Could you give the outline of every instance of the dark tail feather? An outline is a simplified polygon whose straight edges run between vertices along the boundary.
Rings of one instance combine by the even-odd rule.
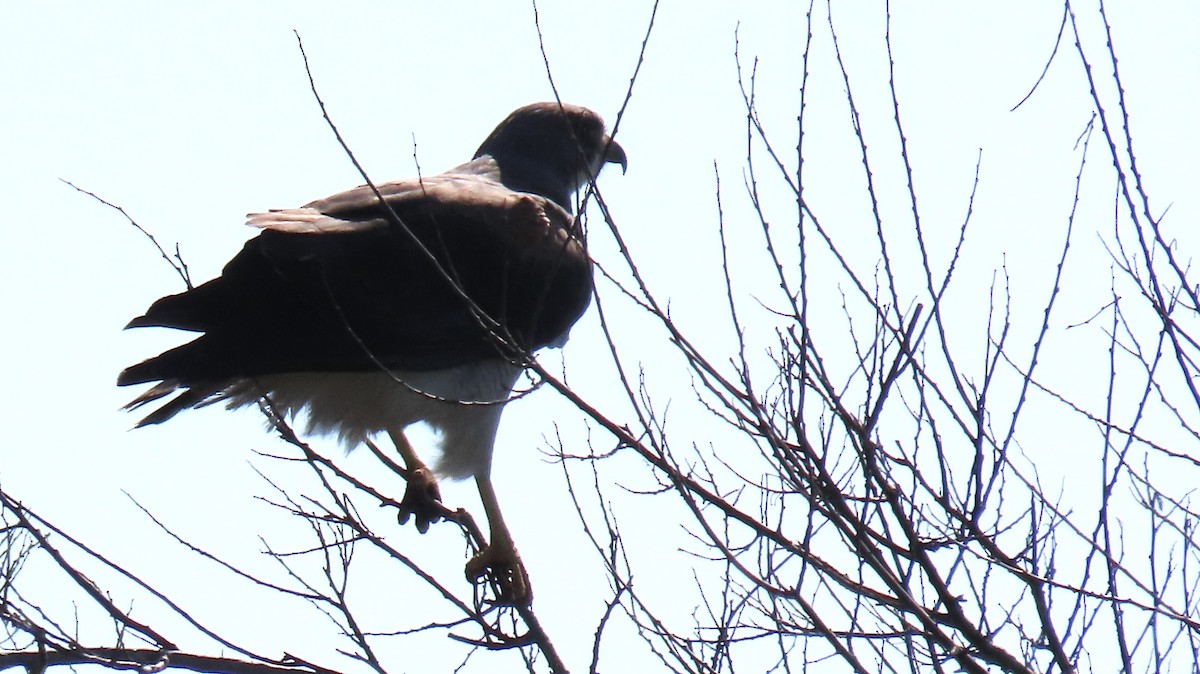
[[[220,386],[208,385],[196,385],[186,386],[175,380],[167,380],[159,383],[135,398],[122,408],[127,411],[131,411],[175,393],[179,389],[184,389],[178,395],[136,423],[137,428],[164,422],[184,410],[203,405],[220,390]]]
[[[119,374],[117,381],[118,386],[124,386],[154,382],[184,382],[217,378],[212,371],[210,353],[212,345],[206,335],[185,344],[168,350],[154,357],[128,367]]]
[[[204,335],[191,342],[164,352],[159,355],[127,368],[118,375],[117,384],[123,386],[150,383],[155,384],[125,405],[124,410],[134,410],[170,396],[175,396],[137,423],[137,427],[162,423],[182,411],[203,404],[223,389],[230,382],[228,377],[223,377],[212,369],[210,354],[212,343]]]

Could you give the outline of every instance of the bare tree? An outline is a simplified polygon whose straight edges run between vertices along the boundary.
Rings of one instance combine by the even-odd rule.
[[[971,273],[978,165],[954,237],[935,235],[923,215],[929,199],[915,177],[887,25],[889,128],[868,126],[829,5],[822,23],[810,3],[795,131],[781,133],[759,117],[756,65],[737,52],[747,145],[740,188],[729,188],[728,169],[713,165],[723,294],[720,324],[678,321],[643,273],[652,263],[621,236],[632,216],[610,211],[599,191],[592,191],[590,243],[613,254],[598,259],[597,307],[625,399],[607,407],[586,398],[533,358],[530,372],[575,405],[589,420],[586,447],[567,432],[553,444],[582,526],[608,573],[609,602],[595,625],[592,653],[561,655],[532,607],[505,606],[487,580],[465,594],[441,572],[388,541],[392,513],[406,472],[387,449],[370,445],[375,470],[355,472],[297,436],[264,400],[263,409],[292,452],[270,458],[309,469],[312,488],[302,493],[272,485],[262,498],[308,526],[312,544],[282,551],[264,542],[280,573],[269,577],[224,561],[159,523],[176,544],[270,591],[317,606],[346,645],[339,654],[379,672],[404,668],[380,655],[380,643],[437,631],[486,651],[517,649],[528,671],[566,671],[566,661],[588,662],[592,672],[638,636],[656,667],[675,672],[820,671],[1046,672],[1200,670],[1200,558],[1192,493],[1200,468],[1196,451],[1200,413],[1197,280],[1162,216],[1153,209],[1139,169],[1118,61],[1103,4],[1097,9],[1107,51],[1093,53],[1069,2],[1049,61],[1074,61],[1096,110],[1077,140],[1075,189],[1046,220],[1056,259],[1036,297],[1015,292],[1006,266],[981,285]],[[123,669],[181,668],[212,672],[329,672],[336,665],[256,652],[241,638],[195,620],[165,594],[4,494],[0,495],[6,533],[0,613],[7,635],[0,667],[94,664]],[[822,212],[806,154],[812,128],[808,90],[814,35],[828,40],[845,93],[846,118],[857,141],[863,190],[852,197],[869,206],[865,229]],[[360,565],[373,574],[402,572],[423,578],[451,616],[404,632],[381,632],[365,622],[346,589]],[[654,553],[631,543],[629,505],[654,508],[685,534],[694,602],[686,618],[638,579]],[[193,652],[174,643],[129,607],[133,597],[150,600],[217,647]],[[77,614],[50,607],[22,583],[32,564],[52,567],[73,584]],[[1079,320],[1061,306],[1061,292],[1072,284],[1097,284],[1097,271],[1109,297]],[[1107,382],[1099,406],[1077,394],[1071,371],[1046,365],[1067,356]],[[1101,238],[1111,263],[1100,271],[1072,264],[1081,236]],[[1048,475],[1041,459],[1065,441],[1076,458],[1070,476]],[[1104,225],[1081,216],[1092,193],[1088,180],[1110,185]],[[447,508],[443,514],[475,548],[483,540],[467,511]],[[640,343],[668,344],[674,359],[653,368],[640,361]],[[655,376],[662,370],[687,373],[689,390],[665,390]],[[866,138],[889,133],[896,154],[879,151]],[[955,315],[964,302],[980,308],[982,324]],[[901,209],[885,205],[883,186],[905,196]],[[93,572],[113,579],[111,587],[92,581]],[[112,625],[107,640],[91,624]]]

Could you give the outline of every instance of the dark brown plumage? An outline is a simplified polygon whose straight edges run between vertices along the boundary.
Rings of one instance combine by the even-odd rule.
[[[182,388],[182,394],[142,421],[156,424],[223,391],[232,380],[277,373],[364,371],[385,367],[409,371],[437,370],[489,359],[512,359],[560,340],[589,303],[592,273],[582,237],[570,215],[570,196],[608,161],[625,164],[624,152],[605,135],[601,118],[584,108],[545,103],[519,109],[497,127],[478,150],[474,160],[438,176],[380,184],[387,208],[366,185],[314,202],[298,209],[251,215],[250,224],[265,229],[225,266],[221,276],[192,290],[160,299],[127,327],[160,326],[205,333],[193,341],[126,369],[117,380],[120,386],[157,381],[167,382],[133,403],[136,408]]]
[[[488,480],[493,440],[503,405],[454,405],[443,401],[503,402],[532,351],[547,346],[560,346],[589,303],[593,277],[583,235],[572,215],[572,198],[608,161],[626,165],[625,153],[605,132],[602,118],[584,107],[539,102],[516,110],[487,137],[471,161],[439,175],[380,184],[384,204],[370,187],[360,187],[293,209],[250,215],[248,224],[263,229],[224,267],[221,276],[191,290],[160,299],[127,327],[165,327],[202,333],[191,341],[124,370],[117,384],[158,383],[128,405],[132,409],[166,398],[167,402],[144,418],[138,425],[159,423],[186,409],[220,399],[237,408],[266,395],[283,415],[306,414],[310,431],[335,433],[350,446],[377,432],[390,432],[414,472],[427,471],[402,435],[405,426],[425,420],[443,433],[443,451],[438,472],[453,477],[476,476],[492,523],[493,541],[507,539]]]

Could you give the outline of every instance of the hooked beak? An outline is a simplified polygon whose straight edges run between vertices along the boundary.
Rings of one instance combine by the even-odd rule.
[[[623,148],[613,139],[607,137],[607,144],[604,159],[604,163],[616,163],[621,166],[623,175],[626,172],[628,164],[627,156]]]

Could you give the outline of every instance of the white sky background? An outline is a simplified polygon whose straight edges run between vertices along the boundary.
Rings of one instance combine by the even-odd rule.
[[[156,298],[182,289],[169,267],[119,215],[58,182],[65,178],[123,207],[167,247],[178,242],[197,282],[211,278],[254,232],[241,226],[246,211],[293,206],[361,183],[313,102],[292,30],[300,31],[322,96],[340,129],[375,181],[415,175],[414,151],[424,173],[435,173],[466,160],[494,125],[518,105],[552,98],[527,2],[343,3],[335,13],[323,3],[5,3],[0,7],[0,190],[7,208],[0,229],[0,298],[4,308],[0,400],[0,483],[34,510],[163,586],[198,614],[271,654],[294,648],[337,668],[351,665],[327,656],[317,615],[257,603],[253,592],[230,597],[219,588],[227,581],[156,533],[121,492],[131,493],[180,532],[258,565],[259,533],[286,542],[288,522],[252,498],[266,489],[248,462],[282,476],[279,464],[252,457],[251,450],[280,450],[253,410],[232,414],[214,408],[188,413],[159,428],[128,432],[135,418],[117,410],[136,392],[113,385],[119,369],[182,341],[169,331],[121,331]],[[924,2],[892,9],[896,78],[926,223],[943,264],[965,210],[978,152],[983,154],[968,287],[981,294],[959,298],[965,320],[980,321],[992,271],[1006,261],[1014,279],[1014,304],[1044,302],[1079,164],[1073,146],[1093,111],[1069,37],[1038,92],[1017,112],[1008,112],[1038,79],[1058,29],[1062,8],[1051,3]],[[792,3],[664,3],[619,138],[630,157],[629,173],[605,172],[600,185],[643,271],[680,322],[700,330],[719,293],[713,161],[720,165],[726,214],[747,214],[742,179],[746,140],[732,46],[739,21],[743,65],[759,58],[759,107],[783,151],[793,146],[805,15]],[[570,665],[584,670],[605,593],[597,560],[580,535],[558,468],[540,452],[557,422],[567,436],[581,442],[582,416],[547,389],[510,407],[501,428],[495,477],[507,517],[534,580],[539,613]],[[1139,161],[1157,213],[1170,206],[1165,226],[1187,261],[1198,248],[1200,49],[1196,46],[1197,2],[1109,3]],[[539,4],[548,52],[562,99],[594,108],[612,122],[631,76],[650,10],[649,2],[589,3],[548,0]],[[850,133],[823,8],[817,9],[808,134],[812,206],[830,222],[864,217],[861,181],[858,152]],[[890,148],[882,4],[833,8],[868,137]],[[622,410],[609,367],[589,353],[603,344],[593,311],[580,323],[563,354],[571,381],[588,395]],[[671,553],[687,539],[673,528],[651,527],[669,573],[645,572],[666,597],[680,591],[680,619],[693,607],[688,557]],[[392,628],[419,625],[436,602],[405,577],[376,577],[381,614],[399,617]],[[447,671],[465,652],[440,635],[397,643],[405,652],[394,671]],[[442,555],[455,574],[462,563],[457,533],[445,526],[422,538],[407,530],[393,534],[404,549]],[[1062,322],[1083,321],[1102,305],[1103,288],[1066,288]],[[1102,211],[1080,226],[1078,266],[1109,267],[1094,232],[1106,228]],[[1081,6],[1097,78],[1108,74],[1091,4]],[[478,654],[473,671],[519,671],[517,656]],[[475,503],[471,484],[443,487],[450,505]],[[647,663],[640,641],[608,662]],[[702,342],[728,347],[724,318]],[[1090,161],[1108,163],[1097,135]],[[630,460],[631,483],[647,483],[643,472]],[[747,279],[761,261],[745,249]],[[1080,392],[1096,385],[1080,370]],[[676,395],[691,395],[681,376]]]

